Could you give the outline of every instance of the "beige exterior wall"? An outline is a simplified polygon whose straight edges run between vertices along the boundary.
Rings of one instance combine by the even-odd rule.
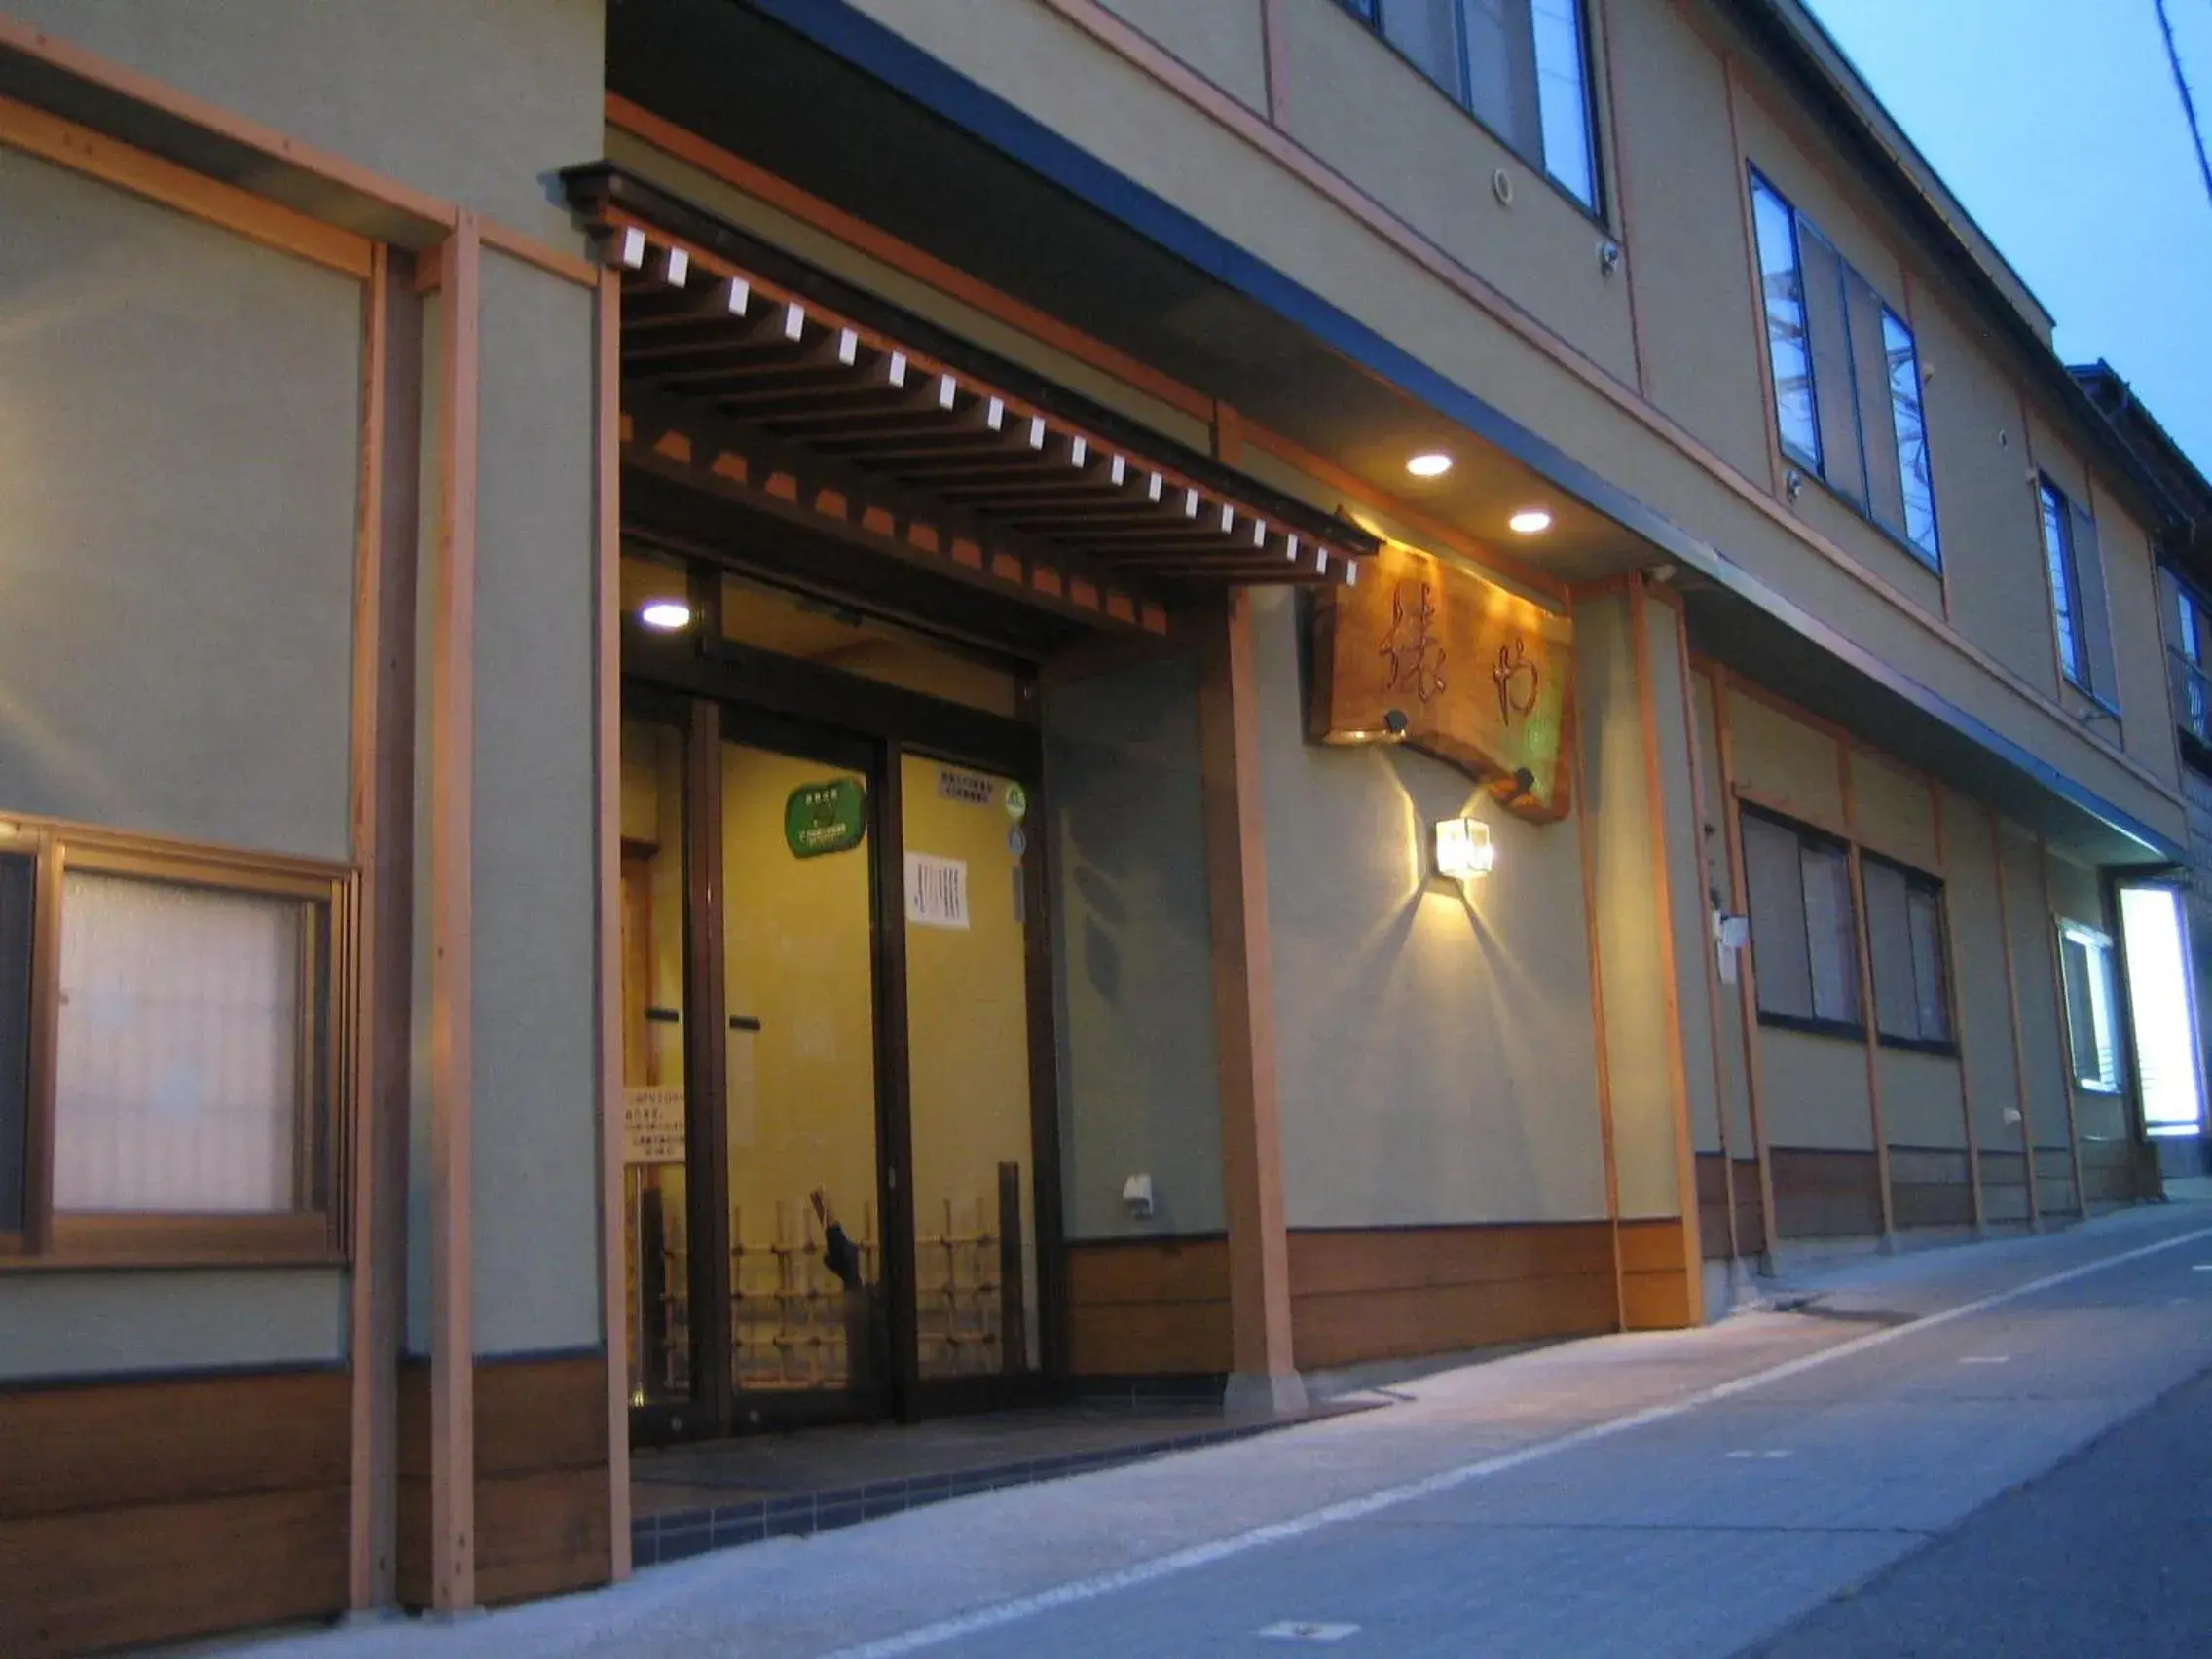
[[[1046,793],[1056,907],[1058,1075],[1065,1229],[1070,1239],[1209,1233],[1225,1228],[1210,931],[1200,798],[1197,662],[1185,656],[1049,685],[1045,694]],[[1134,1221],[1122,1200],[1123,1182],[1135,1173],[1152,1176],[1156,1208],[1150,1221]]]
[[[1603,1219],[1605,1202],[1577,825],[1530,825],[1501,811],[1457,771],[1406,750],[1319,748],[1305,742],[1297,614],[1290,590],[1260,590],[1253,605],[1286,1217],[1293,1228]],[[1460,891],[1428,876],[1428,826],[1464,811],[1491,824],[1498,872]]]
[[[1734,809],[1724,783],[1714,685],[1709,674],[1695,673],[1691,686],[1697,716],[1704,812],[1700,830],[1704,853],[1705,894],[1714,909],[1734,915],[1743,911],[1734,895],[1727,824]],[[1750,1068],[1741,977],[1737,983],[1719,982],[1717,1009],[1718,1043],[1716,1066],[1722,1118],[1729,1155],[1738,1160],[1754,1157],[1756,1142],[1752,1131]],[[1708,936],[1702,948],[1716,951],[1715,942]],[[1719,977],[1719,957],[1715,954],[1715,978]],[[1741,976],[1741,957],[1735,966]]]
[[[1179,59],[1249,107],[1264,114],[1268,108],[1265,25],[1263,16],[1266,0],[1211,0],[1205,5],[1191,5],[1188,0],[1106,0],[1109,9]]]
[[[1951,940],[1953,985],[1966,1083],[1972,1096],[1977,1143],[1984,1152],[2016,1153],[2021,1149],[2019,1072],[2014,1056],[2011,1006],[2005,979],[2006,937],[2002,928],[1991,815],[1971,799],[1945,788],[1940,793],[1945,831],[1945,917]],[[2004,898],[2007,912],[2023,898],[2009,891]]]
[[[209,1368],[337,1365],[347,1357],[347,1274],[335,1269],[199,1270],[88,1273],[36,1272],[0,1280],[0,1383],[119,1376]]]
[[[2043,871],[2045,857],[2037,842],[2008,821],[2003,830],[2003,865],[2026,1069],[2027,1115],[2036,1148],[2066,1148],[2069,1143],[2068,1098],[2070,1091],[2069,1062],[2063,1030],[2063,1009],[2058,995],[2054,922]],[[2039,1155],[2039,1176],[2049,1177],[2055,1174]]]
[[[1944,620],[1942,587],[1914,559],[1810,485],[1793,511],[1779,499],[1760,454],[1771,419],[1756,382],[1758,341],[1740,217],[1731,236],[1722,203],[1744,187],[1722,139],[1728,100],[1711,98],[1721,52],[1733,52],[1745,86],[1736,103],[1746,150],[1799,199],[1892,303],[1908,312],[1935,266],[1871,191],[1828,159],[1717,12],[1646,0],[1609,0],[1605,28],[1634,45],[1637,85],[1613,111],[1614,147],[1627,157],[1626,270],[1639,272],[1643,229],[1637,221],[1640,155],[1670,158],[1641,200],[1644,219],[1665,219],[1677,191],[1689,191],[1696,227],[1656,230],[1639,316],[1657,406],[1639,399],[1624,285],[1596,276],[1592,225],[1548,188],[1521,188],[1509,215],[1467,182],[1488,177],[1493,141],[1329,0],[1293,0],[1285,9],[1286,129],[1332,172],[1372,195],[1394,217],[1503,297],[1493,311],[1352,220],[1319,190],[1066,18],[1024,0],[860,0],[882,22],[1020,107],[1575,456],[1853,641],[1876,648],[1902,672],[2154,828],[2179,835],[2183,813],[2162,766],[2147,777],[2052,701],[2054,681],[2031,672],[2049,647],[2046,601],[1951,595],[1984,662]],[[1930,394],[1945,541],[2016,449],[1978,453],[1997,442],[1985,397],[1964,397],[1968,431],[1946,390]],[[1963,532],[1974,581],[2035,594],[2041,562],[2025,500],[2007,534]],[[2004,357],[1985,324],[1960,322],[1929,343],[1940,388],[1962,353],[1992,353],[1968,377],[2027,384],[2027,363]],[[1558,341],[1594,382],[1570,371],[1542,340]],[[1955,470],[1973,501],[1951,502],[1945,479]],[[1674,143],[1687,143],[1692,166],[1673,160]],[[1659,406],[1684,412],[1677,429]]]

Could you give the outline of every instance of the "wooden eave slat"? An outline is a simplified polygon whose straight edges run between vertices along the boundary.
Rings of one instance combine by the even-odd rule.
[[[1354,544],[1287,532],[1223,493],[1118,449],[1055,417],[875,335],[648,226],[616,221],[600,229],[602,258],[623,270],[625,301],[641,307],[643,329],[633,339],[626,316],[622,361],[625,380],[722,417],[866,480],[925,497],[918,513],[975,517],[982,539],[1042,538],[1054,561],[1096,561],[1186,580],[1315,581],[1356,579]],[[865,482],[850,487],[872,503],[883,490]]]

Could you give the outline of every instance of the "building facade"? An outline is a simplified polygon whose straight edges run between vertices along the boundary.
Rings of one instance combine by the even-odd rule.
[[[0,1651],[59,1654],[376,1606],[456,1609],[607,1582],[631,1570],[630,1448],[844,1419],[909,1419],[1097,1387],[1199,1389],[1277,1412],[1342,1366],[1716,1317],[1794,1250],[2056,1225],[2160,1191],[2145,1081],[2174,978],[2137,987],[2131,905],[2171,916],[2194,845],[2178,577],[2195,578],[2159,458],[2050,351],[2050,320],[1795,0],[420,0],[214,15],[184,0],[0,0]]]

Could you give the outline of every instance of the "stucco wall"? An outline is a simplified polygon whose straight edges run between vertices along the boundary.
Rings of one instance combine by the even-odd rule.
[[[2014,1059],[2010,1007],[2005,977],[2005,939],[2000,920],[1991,817],[1969,798],[1947,790],[1942,793],[1946,831],[1945,916],[1950,931],[1963,1063],[1972,1101],[1978,1145],[1985,1151],[2017,1153],[2021,1145],[2018,1069]],[[2009,892],[2005,895],[2007,911],[2023,897]]]
[[[1057,910],[1059,1079],[1063,1198],[1067,1236],[1078,1239],[1213,1232],[1225,1227],[1208,904],[1199,793],[1196,661],[1186,656],[1051,684],[1045,696],[1046,791]],[[1157,1212],[1149,1222],[1132,1221],[1121,1198],[1124,1179],[1140,1172],[1153,1178]]]
[[[376,0],[375,5],[307,4],[207,5],[199,0],[3,0],[1,13],[283,133],[569,247],[577,240],[546,182],[550,170],[596,157],[604,89],[603,0]]]
[[[1264,0],[1212,0],[1206,5],[1190,5],[1187,0],[1105,0],[1110,9],[1175,56],[1254,110],[1265,112],[1267,105],[1266,49],[1263,18]]]
[[[1287,1219],[1294,1228],[1601,1219],[1605,1209],[1578,842],[1574,824],[1530,825],[1501,811],[1457,771],[1409,751],[1323,749],[1305,742],[1296,607],[1287,589],[1258,593],[1253,607]],[[1465,811],[1491,824],[1498,872],[1460,891],[1427,876],[1428,826]]]
[[[263,851],[349,858],[351,639],[362,300],[360,284],[44,163],[0,148],[0,297],[12,321],[0,340],[0,815],[28,812]],[[258,1362],[329,1362],[343,1356],[342,1273],[297,1270],[258,1273],[104,1272],[0,1276],[0,1376],[26,1377]]]

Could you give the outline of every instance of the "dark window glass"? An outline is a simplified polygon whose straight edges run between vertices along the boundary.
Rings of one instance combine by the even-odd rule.
[[[30,1042],[31,933],[35,873],[35,862],[26,855],[0,854],[0,1234],[18,1234],[23,1229],[26,1135],[28,1124],[28,1064]]]
[[[1940,558],[1933,477],[1916,344],[1910,330],[1885,307],[1882,325],[1898,466],[1900,477],[1904,515],[1903,532],[1907,539],[1936,562]]]
[[[1822,470],[1820,431],[1815,410],[1812,361],[1807,331],[1802,274],[1799,263],[1794,216],[1788,204],[1754,173],[1752,187],[1761,283],[1777,406],[1778,430],[1785,453],[1815,472]]]
[[[1759,1012],[1784,1019],[1853,1027],[1861,1017],[1854,917],[1847,853],[1837,844],[1762,815],[1746,812],[1742,819]]]
[[[1941,889],[1935,881],[1869,856],[1864,861],[1863,878],[1879,1033],[1882,1037],[1910,1043],[1948,1045],[1952,1040],[1942,928]]]
[[[2046,477],[2039,486],[2043,539],[2057,634],[2060,662],[2066,678],[2078,685],[2086,685],[2086,653],[2073,542],[2070,504],[2065,497]]]
[[[1581,0],[1341,0],[1346,10],[1376,29],[1452,97],[1478,118],[1522,158],[1538,166],[1584,206],[1596,210],[1598,199],[1597,164]]]
[[[1786,455],[1931,565],[1939,568],[1939,547],[1926,417],[1915,342],[1908,326],[1836,248],[1754,169],[1751,175],[1755,239],[1781,444]]]

